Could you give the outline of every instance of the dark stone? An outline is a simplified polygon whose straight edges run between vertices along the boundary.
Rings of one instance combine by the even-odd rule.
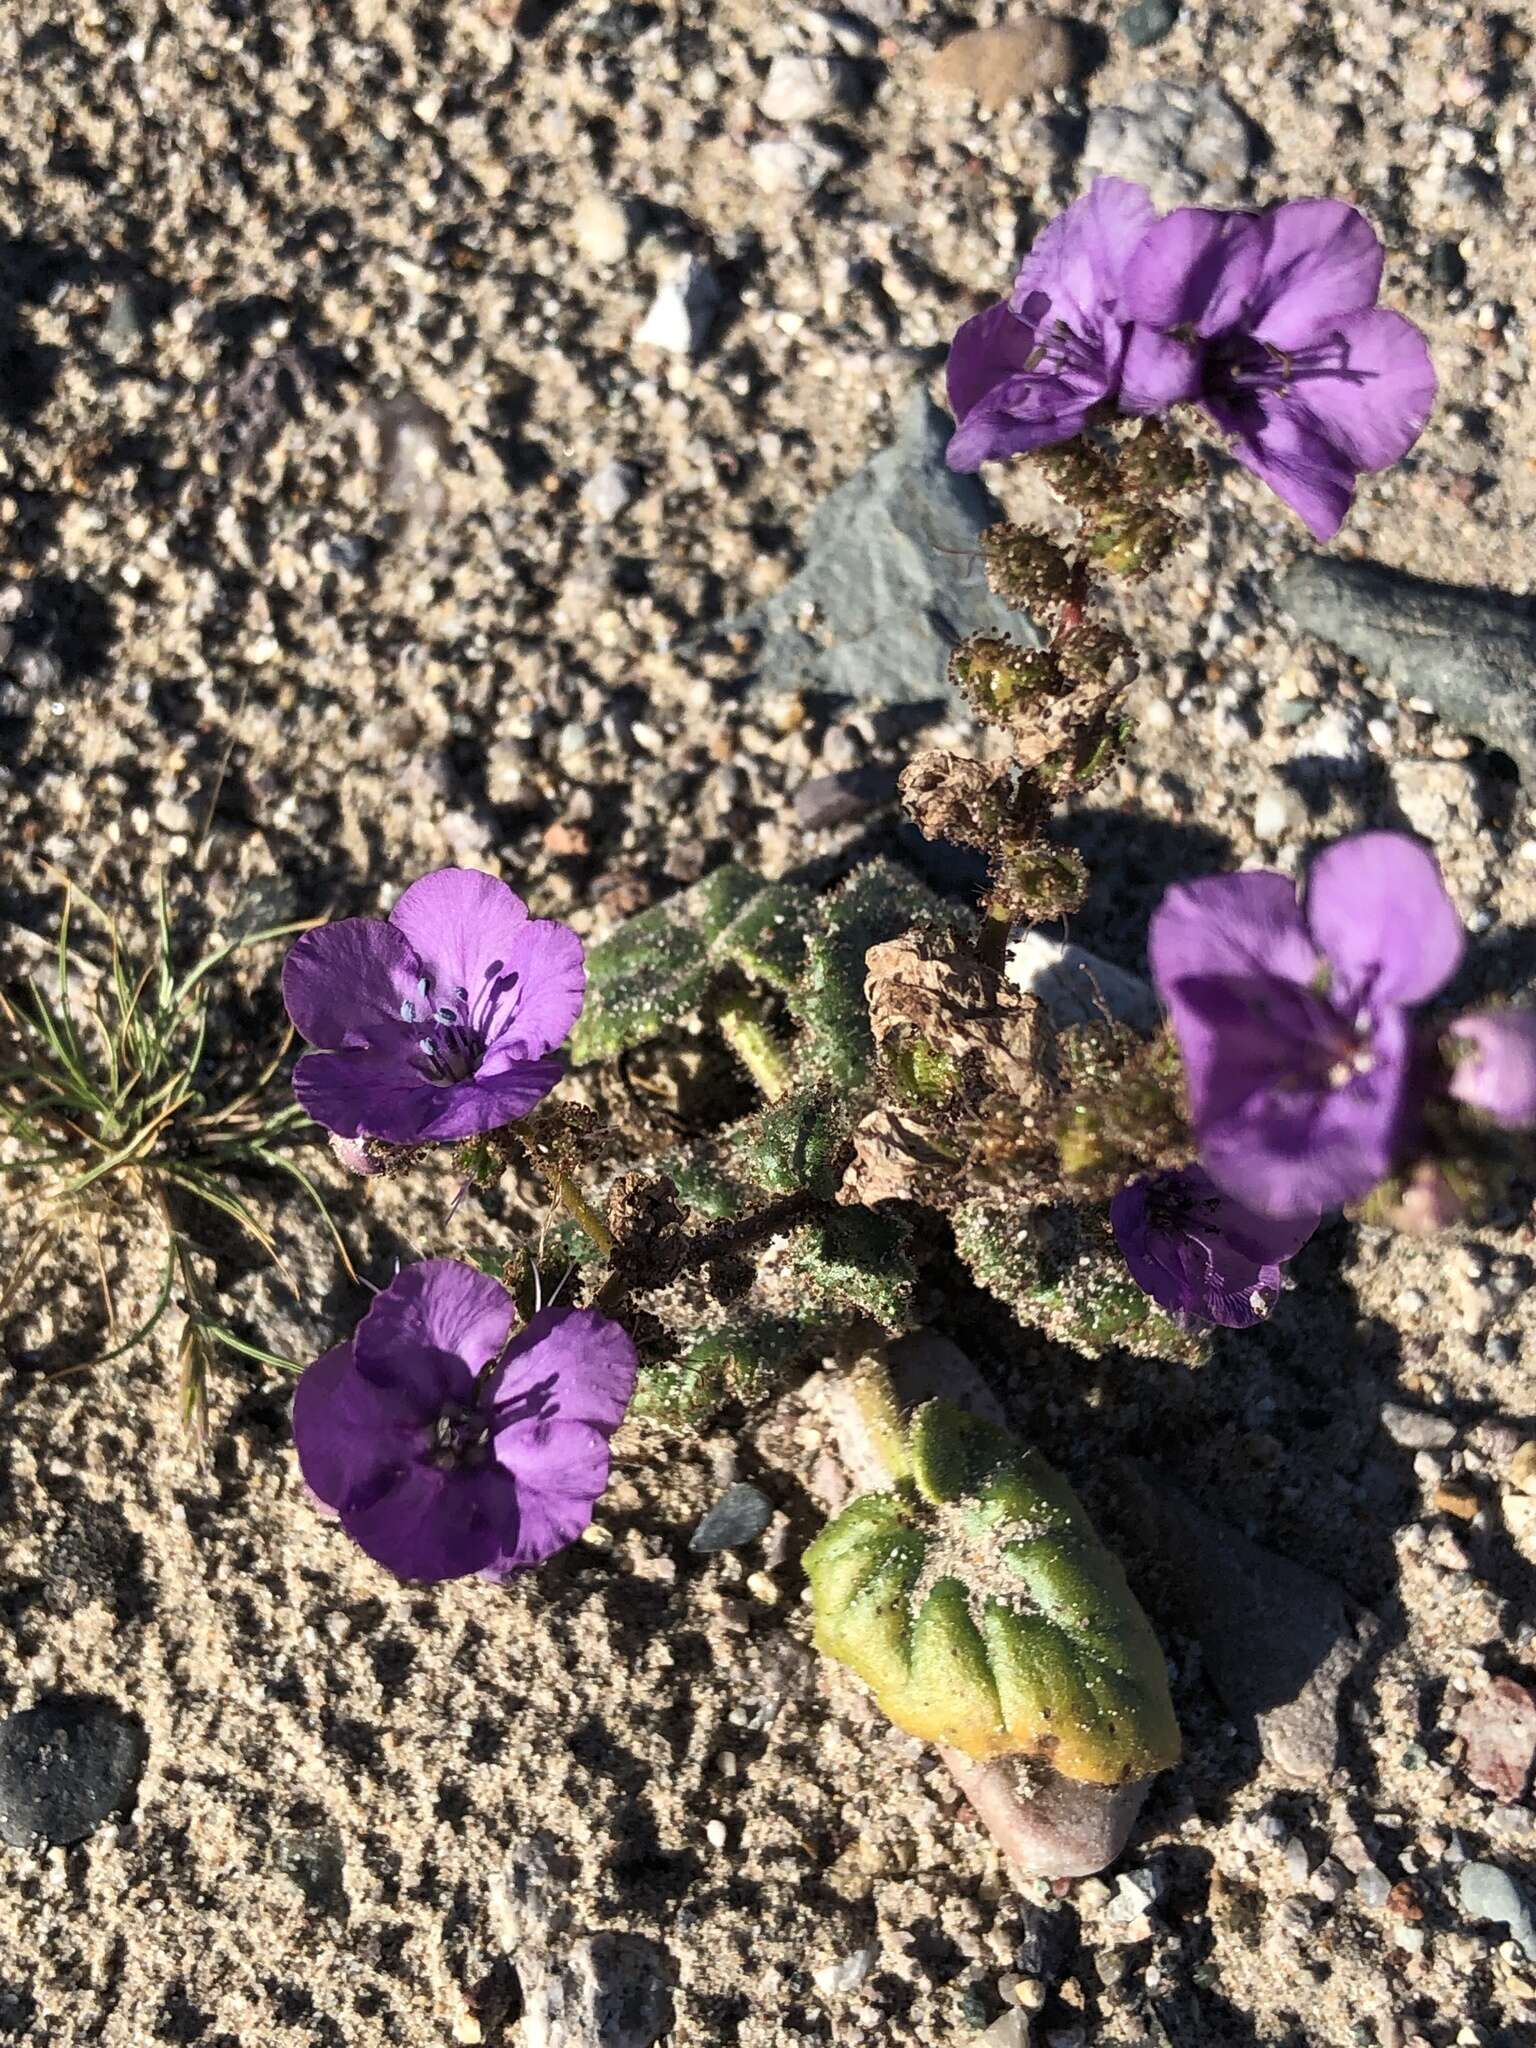
[[[143,1546],[115,1505],[86,1498],[72,1504],[67,1518],[48,1550],[43,1602],[54,1614],[67,1615],[98,1601],[121,1613],[133,1605],[132,1592],[144,1593],[139,1577]]]
[[[1353,1625],[1340,1587],[1310,1569],[1266,1551],[1203,1510],[1145,1466],[1125,1459],[1116,1465],[1130,1524],[1149,1559],[1149,1579],[1142,1592],[1154,1614],[1199,1642],[1210,1681],[1235,1723],[1252,1725],[1266,1757],[1288,1778],[1319,1785],[1329,1779],[1340,1757],[1339,1698],[1373,1625],[1366,1616],[1359,1631]]]
[[[1456,239],[1448,238],[1436,243],[1430,253],[1428,267],[1431,280],[1446,291],[1455,290],[1466,284],[1467,266]]]
[[[896,793],[896,776],[893,770],[874,765],[815,777],[800,786],[793,799],[794,815],[801,826],[810,831],[830,829],[863,817],[883,803],[891,801]]]
[[[745,1546],[758,1538],[766,1528],[774,1512],[772,1504],[755,1486],[742,1482],[730,1485],[703,1517],[690,1539],[689,1548],[696,1553],[711,1553]]]
[[[1524,774],[1536,773],[1536,697],[1530,682],[1536,667],[1536,621],[1524,603],[1502,594],[1431,583],[1373,563],[1304,556],[1283,578],[1277,590],[1279,606],[1303,629],[1327,641],[1403,691],[1423,698],[1448,722],[1512,756]]]
[[[1119,17],[1120,32],[1135,49],[1148,48],[1163,40],[1175,26],[1179,13],[1179,0],[1134,0],[1134,4],[1126,7]]]
[[[813,690],[864,701],[927,703],[945,698],[947,660],[954,643],[975,630],[1010,631],[1038,644],[1027,621],[1001,604],[988,589],[976,545],[977,535],[1003,515],[978,478],[949,471],[943,456],[954,422],[918,388],[903,415],[895,441],[818,507],[807,526],[804,565],[781,590],[718,630],[759,634],[755,679],[760,688]],[[808,609],[814,616],[809,633],[799,623]]]
[[[93,1698],[54,1697],[0,1720],[0,1839],[14,1847],[26,1846],[38,1837],[53,1845],[69,1845],[84,1839],[112,1813],[129,1806],[142,1771],[146,1746],[141,1724],[109,1702]]]

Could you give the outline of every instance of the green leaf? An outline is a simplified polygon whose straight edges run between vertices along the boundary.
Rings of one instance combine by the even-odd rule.
[[[1017,1754],[1040,1757],[1067,1777],[1108,1785],[1144,1776],[1176,1760],[1179,1744],[1161,1649],[1113,1554],[1104,1546],[1069,1486],[1035,1451],[1022,1449],[1007,1433],[940,1401],[919,1408],[906,1429],[911,1478],[889,1493],[861,1497],[833,1521],[805,1554],[818,1647],[863,1678],[895,1724],[925,1740],[951,1745],[978,1759]]]
[[[866,955],[872,946],[893,939],[924,920],[953,922],[952,916],[926,886],[888,861],[876,860],[856,869],[840,891],[822,905],[821,929],[811,932],[807,942],[807,973],[802,987],[790,995],[791,1008],[804,1029],[803,1057],[808,1068],[842,1092],[861,1088],[869,1079],[875,1052],[864,991]]]
[[[732,1131],[730,1144],[745,1173],[760,1189],[779,1196],[806,1191],[823,1200],[833,1199],[840,1181],[839,1158],[848,1127],[846,1110],[826,1089],[814,1084],[799,1088]]]
[[[789,1246],[790,1263],[829,1300],[868,1316],[894,1333],[911,1325],[916,1274],[904,1251],[908,1233],[897,1219],[850,1206],[797,1230]]]

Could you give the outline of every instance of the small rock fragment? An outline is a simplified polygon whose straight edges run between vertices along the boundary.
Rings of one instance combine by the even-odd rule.
[[[1526,1559],[1536,1563],[1536,1498],[1528,1494],[1509,1493],[1502,1497],[1501,1507],[1506,1528],[1515,1546]]]
[[[67,1846],[82,1840],[113,1813],[128,1807],[143,1769],[146,1744],[140,1724],[113,1704],[96,1698],[58,1696],[0,1719],[0,1841],[21,1848],[39,1837],[51,1845]]]
[[[873,1969],[878,1957],[878,1950],[873,1946],[867,1946],[836,1958],[812,1970],[812,1981],[823,1994],[829,1996],[841,1995],[857,1989],[863,1984]]]
[[[748,164],[754,181],[762,192],[770,196],[814,193],[842,162],[837,153],[809,137],[769,137],[754,143],[748,154]]]
[[[1119,18],[1120,31],[1128,43],[1138,49],[1151,47],[1166,38],[1176,24],[1179,13],[1179,0],[1133,0],[1133,4],[1124,9]]]
[[[840,57],[782,52],[772,59],[759,102],[759,110],[766,119],[784,125],[822,120],[857,98],[858,74],[855,67]]]
[[[809,831],[826,830],[856,820],[895,795],[895,777],[890,771],[871,764],[865,767],[813,777],[798,788],[792,801],[796,822]]]
[[[1504,1870],[1490,1863],[1475,1861],[1463,1865],[1458,1876],[1458,1897],[1462,1911],[1470,1918],[1502,1924],[1530,1958],[1536,1961],[1536,1929],[1530,1907],[1516,1883]]]
[[[1523,1798],[1536,1758],[1536,1696],[1510,1677],[1495,1677],[1470,1698],[1456,1719],[1455,1732],[1467,1746],[1463,1767],[1472,1783],[1507,1804]]]
[[[931,85],[971,93],[985,112],[997,112],[1015,102],[1034,98],[1071,85],[1081,69],[1081,45],[1070,23],[1049,17],[1026,17],[1015,25],[965,31],[947,42],[926,61],[926,78]]]
[[[1090,116],[1082,161],[1082,170],[1120,176],[1146,185],[1159,205],[1174,206],[1203,200],[1229,203],[1238,197],[1254,165],[1254,137],[1249,122],[1219,87],[1162,79],[1145,79],[1132,86],[1121,105],[1100,108]]]
[[[693,1553],[707,1554],[743,1547],[762,1535],[774,1513],[773,1505],[757,1487],[745,1482],[730,1485],[702,1518],[690,1539],[689,1548]]]
[[[591,194],[578,204],[571,216],[572,234],[582,254],[598,268],[610,268],[622,261],[628,253],[630,240],[629,216],[625,207],[606,194]]]
[[[635,336],[637,343],[678,355],[696,355],[702,350],[722,303],[722,291],[709,266],[697,257],[686,257],[661,281],[645,318]]]
[[[1508,1484],[1520,1493],[1536,1496],[1536,1439],[1527,1439],[1519,1445],[1510,1459],[1507,1471]]]
[[[1456,1434],[1455,1424],[1449,1418],[1414,1409],[1395,1402],[1386,1402],[1381,1409],[1381,1422],[1388,1436],[1401,1447],[1417,1450],[1442,1448],[1453,1442]]]
[[[619,517],[634,499],[640,483],[639,473],[632,465],[618,460],[612,460],[593,473],[584,486],[582,493],[583,503],[596,519],[608,523]]]

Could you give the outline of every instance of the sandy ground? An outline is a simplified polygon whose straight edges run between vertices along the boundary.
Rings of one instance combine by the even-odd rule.
[[[888,0],[833,23],[807,9],[514,0],[53,8],[17,0],[0,23],[0,608],[12,639],[0,681],[0,912],[46,932],[61,864],[131,911],[163,871],[182,927],[381,907],[414,873],[452,859],[498,868],[547,913],[596,932],[731,853],[778,869],[889,830],[888,818],[811,835],[790,802],[811,775],[901,756],[897,720],[742,692],[740,659],[694,638],[788,576],[808,511],[877,448],[962,314],[1003,287],[1022,240],[1078,187],[1084,116],[1148,78],[1221,85],[1253,126],[1256,201],[1327,190],[1368,207],[1389,245],[1386,295],[1431,334],[1444,396],[1414,457],[1365,489],[1341,546],[1424,574],[1529,593],[1536,477],[1529,363],[1536,161],[1519,24],[1460,6],[1187,6],[1168,39],[1136,51],[1101,4],[1075,11],[1106,53],[1089,77],[989,117],[924,80],[928,52],[970,17]],[[680,1444],[630,1428],[594,1536],[513,1591],[393,1585],[310,1511],[297,1480],[279,1377],[233,1366],[215,1387],[212,1455],[201,1468],[175,1433],[168,1348],[60,1379],[103,1340],[91,1231],[126,1316],[156,1259],[114,1215],[57,1248],[8,1319],[0,1459],[0,1709],[58,1691],[104,1695],[143,1720],[148,1758],[134,1811],[72,1850],[0,1849],[0,2039],[46,2048],[337,2048],[517,2040],[519,1929],[503,1906],[507,1863],[537,1847],[560,1873],[551,1953],[598,1929],[654,1943],[678,2044],[973,2040],[1024,1979],[1034,2042],[1273,2048],[1521,2043],[1536,2025],[1536,1963],[1457,1910],[1455,1870],[1467,1856],[1536,1869],[1530,1813],[1470,1785],[1450,1732],[1463,1695],[1531,1658],[1533,1579],[1499,1517],[1505,1467],[1534,1422],[1525,1357],[1533,1231],[1514,1209],[1474,1239],[1406,1245],[1337,1225],[1313,1242],[1275,1319],[1193,1377],[1112,1360],[1088,1369],[982,1318],[954,1330],[1115,1530],[1105,1452],[1143,1454],[1267,1547],[1328,1573],[1379,1625],[1347,1699],[1341,1768],[1328,1784],[1286,1785],[1220,1709],[1192,1643],[1163,1622],[1189,1757],[1156,1788],[1126,1866],[1154,1873],[1150,1921],[1117,1919],[1112,1883],[1018,1896],[927,1760],[809,1655],[797,1567],[817,1446],[792,1409],[745,1433]],[[1341,829],[1404,820],[1435,837],[1478,944],[1463,989],[1522,991],[1536,888],[1511,767],[1291,632],[1268,596],[1299,532],[1254,484],[1219,474],[1192,551],[1127,607],[1149,655],[1133,762],[1074,828],[1096,877],[1078,935],[1129,967],[1168,880],[1259,855],[1288,869]],[[767,61],[786,48],[850,49],[865,103],[821,123],[838,162],[815,195],[766,194],[750,169]],[[274,1350],[311,1356],[361,1307],[306,1218],[277,1212],[304,1299],[226,1263],[220,1277]],[[371,1202],[339,1192],[365,1270],[481,1232],[432,1178]],[[690,254],[710,265],[721,310],[696,361],[636,342],[659,277]],[[759,1481],[786,1519],[767,1556],[690,1557],[694,1521],[734,1472]],[[1443,1412],[1449,1440],[1417,1451],[1383,1429],[1391,1400]],[[632,503],[608,521],[584,489],[612,461],[632,465]],[[276,1024],[270,960],[240,998],[253,1037]],[[30,1234],[26,1195],[0,1213],[8,1259]],[[813,1973],[867,1949],[861,1981],[839,1991]],[[1472,1523],[1433,1507],[1447,1479],[1475,1496]],[[1155,1563],[1131,1568],[1157,1615]]]

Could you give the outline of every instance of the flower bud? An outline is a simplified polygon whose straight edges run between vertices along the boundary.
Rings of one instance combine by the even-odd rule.
[[[1118,471],[1122,487],[1133,494],[1150,500],[1176,496],[1204,479],[1206,467],[1200,457],[1159,421],[1145,420],[1136,436],[1126,441],[1119,451]]]
[[[976,634],[961,642],[950,655],[949,680],[964,696],[979,717],[1000,722],[1031,699],[1059,693],[1062,679],[1048,650],[1025,648],[1005,636]]]
[[[1512,1010],[1472,1014],[1454,1021],[1441,1045],[1451,1069],[1450,1094],[1507,1129],[1526,1130],[1536,1127],[1536,1013]]]
[[[1066,552],[1044,535],[1004,521],[983,531],[980,543],[989,585],[994,594],[1012,608],[1036,613],[1065,600],[1072,588],[1073,568]]]
[[[1128,502],[1096,518],[1085,527],[1084,538],[1090,556],[1108,572],[1139,580],[1163,565],[1186,537],[1185,523],[1159,509]]]

